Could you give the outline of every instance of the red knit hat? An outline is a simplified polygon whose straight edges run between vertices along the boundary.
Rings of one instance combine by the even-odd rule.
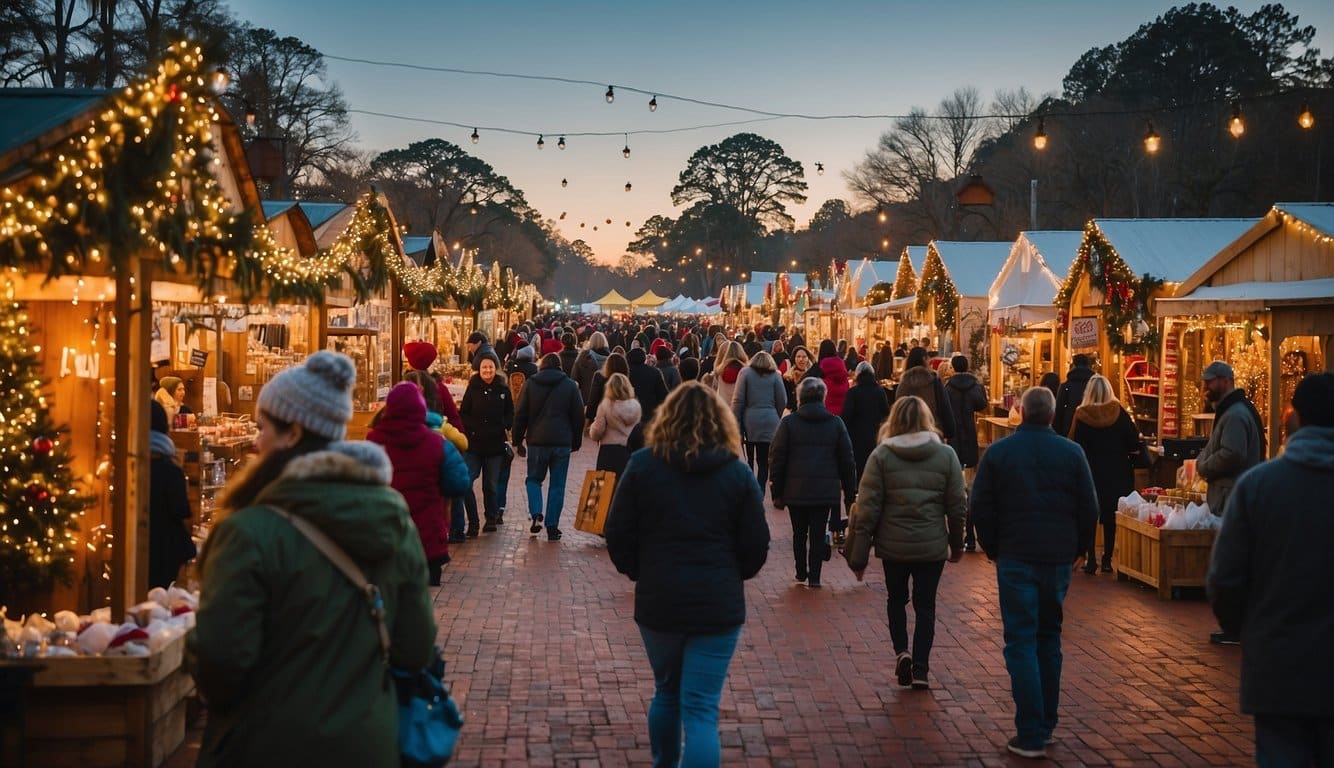
[[[415,370],[424,371],[428,370],[431,364],[436,360],[438,352],[434,344],[424,341],[407,342],[403,348],[403,353],[410,366]]]

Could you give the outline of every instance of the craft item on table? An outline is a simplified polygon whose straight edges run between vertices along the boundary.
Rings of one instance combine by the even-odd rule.
[[[56,626],[60,631],[77,633],[80,626],[80,620],[78,615],[72,611],[65,610],[56,612],[54,616],[54,622]]]
[[[119,627],[106,622],[94,622],[89,624],[80,631],[76,644],[80,651],[86,655],[101,655],[106,651],[110,643],[116,636]]]

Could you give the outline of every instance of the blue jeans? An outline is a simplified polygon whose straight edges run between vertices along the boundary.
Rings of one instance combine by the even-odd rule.
[[[459,496],[453,498],[451,502],[450,515],[450,534],[455,537],[464,535],[466,526],[465,511],[465,496]]]
[[[501,461],[500,468],[497,479],[496,496],[498,510],[502,511],[506,508],[508,484],[510,479],[511,469],[513,460],[507,456],[502,456]]]
[[[471,452],[465,452],[463,456],[469,469],[471,479],[475,481],[481,475],[485,518],[493,521],[498,512],[497,487],[501,469],[505,460],[504,455],[489,456],[483,457]],[[471,486],[464,496],[468,524],[474,528],[479,527],[477,500],[475,492]]]
[[[1016,708],[1015,721],[1019,746],[1029,749],[1042,749],[1057,725],[1062,663],[1060,636],[1063,617],[1062,605],[1070,583],[1071,563],[1037,564],[1002,558],[997,561],[997,581],[1005,642],[1004,655]]]
[[[715,767],[721,765],[721,748],[718,730],[719,706],[728,668],[738,642],[741,626],[719,635],[690,635],[652,630],[641,625],[640,631],[655,679],[655,693],[648,712],[649,735],[654,768],[674,767],[679,764],[682,768]]]
[[[559,528],[559,519],[562,511],[570,459],[572,449],[567,446],[530,446],[528,447],[527,464],[527,473],[525,483],[530,517],[535,518],[544,514],[542,500],[542,484],[549,470],[550,474],[547,496],[547,505],[545,513],[545,524],[548,530]]]

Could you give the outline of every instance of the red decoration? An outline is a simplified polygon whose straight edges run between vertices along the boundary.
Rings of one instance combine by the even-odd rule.
[[[35,482],[29,484],[26,488],[26,492],[29,499],[33,501],[45,501],[50,495],[46,488]]]
[[[50,438],[44,437],[38,437],[32,441],[32,450],[36,453],[44,456],[50,454],[54,447],[54,443]]]
[[[181,97],[180,91],[176,83],[169,86],[166,94],[168,102],[174,103],[179,101]]]

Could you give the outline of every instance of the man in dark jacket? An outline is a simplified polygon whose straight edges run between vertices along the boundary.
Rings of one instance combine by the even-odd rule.
[[[1240,635],[1242,647],[1241,680],[1241,709],[1255,718],[1256,759],[1259,765],[1306,766],[1334,766],[1334,663],[1329,650],[1334,647],[1334,575],[1328,559],[1312,549],[1313,543],[1334,541],[1334,518],[1328,500],[1334,496],[1334,373],[1307,375],[1298,385],[1291,401],[1301,427],[1290,436],[1283,456],[1246,472],[1234,486],[1213,550],[1207,582],[1212,608],[1224,631]]]
[[[643,348],[630,349],[627,355],[630,382],[642,409],[642,421],[646,424],[650,422],[657,408],[666,398],[668,391],[663,375],[655,368],[646,364],[647,357]]]
[[[531,524],[530,532],[537,535],[545,521],[549,541],[559,541],[562,535],[559,526],[571,453],[582,446],[584,405],[577,384],[562,372],[559,355],[547,354],[542,359],[539,372],[525,383],[515,410],[513,442],[519,455],[525,455],[524,440],[528,441],[526,487]],[[549,471],[550,475],[545,516],[542,503],[542,483]]]
[[[574,365],[579,355],[579,351],[576,347],[576,339],[573,333],[567,331],[561,336],[562,348],[559,354],[561,359],[562,369],[568,377],[574,378]]]
[[[662,376],[668,393],[682,382],[682,378],[677,366],[673,364],[673,351],[669,345],[659,345],[655,354],[656,364],[656,369]]]
[[[968,372],[968,358],[960,354],[953,357],[950,362],[954,372],[944,386],[955,425],[954,438],[949,442],[958,455],[965,479],[966,486],[971,485],[979,453],[976,423],[976,412],[986,412],[988,401],[986,390],[974,375]],[[966,526],[965,550],[971,552],[976,550],[976,537],[975,528],[970,518]]]
[[[1006,745],[1011,753],[1030,758],[1044,757],[1056,724],[1060,690],[1062,606],[1069,585],[1073,561],[1093,542],[1098,516],[1097,498],[1090,470],[1080,446],[1052,432],[1054,399],[1048,389],[1036,386],[1024,392],[1021,402],[1023,421],[1014,434],[992,444],[980,460],[969,506],[980,544],[997,569],[997,582],[1005,641],[1004,656],[1011,679],[1018,734]]]
[[[776,508],[788,507],[792,525],[796,580],[812,588],[820,588],[821,566],[829,554],[825,528],[831,512],[838,505],[841,490],[845,506],[850,508],[856,496],[856,474],[850,437],[842,420],[828,411],[823,402],[827,389],[823,379],[812,377],[801,380],[797,387],[798,409],[780,421],[771,446],[771,497]]]
[[[1064,383],[1059,388],[1056,397],[1054,426],[1058,435],[1064,436],[1068,434],[1073,421],[1075,411],[1082,402],[1087,384],[1094,374],[1088,355],[1076,354],[1073,358],[1071,368]]]

